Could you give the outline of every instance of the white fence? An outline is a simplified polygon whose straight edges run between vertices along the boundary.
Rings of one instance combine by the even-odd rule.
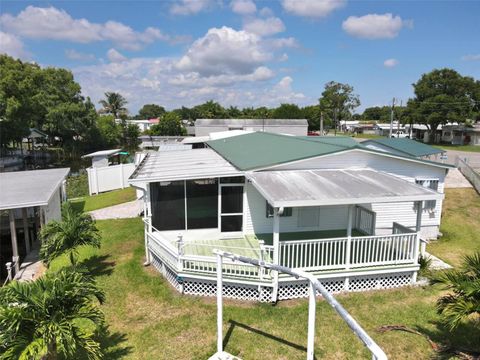
[[[131,163],[129,164],[124,164],[102,167],[93,167],[87,168],[89,187],[89,195],[101,193],[102,192],[129,187],[128,179],[135,170],[135,164]]]
[[[417,233],[410,233],[406,234],[386,235],[337,238],[295,241],[280,241],[280,265],[292,268],[296,268],[310,271],[329,270],[335,269],[339,270],[355,268],[402,264],[415,264],[416,260],[415,251],[418,247],[418,238]]]
[[[459,157],[457,155],[456,159],[455,164],[466,178],[470,181],[476,190],[480,193],[480,173],[473,168],[465,161]]]
[[[376,212],[372,211],[360,206],[355,206],[355,229],[362,231],[365,235],[375,235],[376,219]]]

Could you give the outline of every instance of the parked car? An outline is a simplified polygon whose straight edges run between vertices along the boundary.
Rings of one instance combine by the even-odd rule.
[[[394,132],[391,137],[394,138],[410,138],[410,135],[409,134],[405,132],[400,130],[401,131]]]

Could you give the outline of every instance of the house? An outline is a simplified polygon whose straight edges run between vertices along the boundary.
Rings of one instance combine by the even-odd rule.
[[[455,145],[480,145],[480,122],[477,122],[471,127],[456,124],[448,125],[443,126],[442,130],[441,141]]]
[[[306,119],[197,119],[195,122],[195,136],[207,136],[212,133],[235,130],[258,131],[299,136],[306,136],[308,131],[308,123]]]
[[[7,277],[6,263],[12,263],[16,275],[20,274],[24,267],[22,263],[30,253],[38,253],[39,243],[38,237],[39,229],[45,224],[52,220],[59,220],[61,216],[61,204],[66,198],[65,182],[70,169],[66,168],[24,171],[0,173],[0,277],[3,281]]]
[[[440,160],[440,156],[446,153],[446,151],[417,141],[406,138],[379,138],[377,139],[370,139],[362,142],[361,145],[371,149],[388,152],[399,155],[415,157],[416,158]]]
[[[390,127],[391,127],[390,123],[377,123],[374,128],[375,129],[375,133],[376,135],[385,136],[389,136],[390,132]],[[394,121],[392,127],[392,134],[394,134],[399,131],[405,131],[405,129],[404,125],[398,123],[398,122]]]
[[[129,154],[119,149],[111,149],[109,150],[103,150],[83,155],[82,158],[91,158],[92,163],[91,167],[87,168],[88,181],[89,185],[89,194],[91,195],[111,190],[124,188],[129,186],[128,179],[135,169],[135,163],[122,163],[121,157]]]
[[[159,123],[159,119],[158,118],[155,118],[151,119],[129,119],[125,120],[126,124],[132,124],[137,126],[142,133],[148,130],[154,125]],[[116,119],[115,121],[117,124],[122,122],[122,120],[120,119]]]
[[[445,174],[451,166],[418,158],[367,148],[346,137],[296,137],[263,132],[254,132],[206,142],[206,148],[183,151],[150,153],[142,162],[129,180],[131,185],[144,191],[145,247],[147,262],[155,266],[176,289],[186,294],[215,296],[216,260],[211,251],[216,248],[310,272],[320,279],[330,292],[355,291],[396,287],[415,283],[419,267],[418,258],[421,240],[438,237],[440,224]],[[224,296],[246,300],[273,301],[307,296],[308,288],[304,281],[251,266],[226,261],[224,267]]]

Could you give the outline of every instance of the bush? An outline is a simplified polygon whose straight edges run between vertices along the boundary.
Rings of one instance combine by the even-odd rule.
[[[88,178],[87,173],[83,173],[77,175],[69,176],[67,179],[67,196],[69,199],[74,198],[81,197],[89,195],[88,186]]]

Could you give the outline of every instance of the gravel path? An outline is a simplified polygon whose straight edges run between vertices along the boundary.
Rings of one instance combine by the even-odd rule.
[[[129,218],[133,218],[139,216],[143,208],[143,200],[137,200],[128,202],[88,212],[96,220],[114,219]]]

